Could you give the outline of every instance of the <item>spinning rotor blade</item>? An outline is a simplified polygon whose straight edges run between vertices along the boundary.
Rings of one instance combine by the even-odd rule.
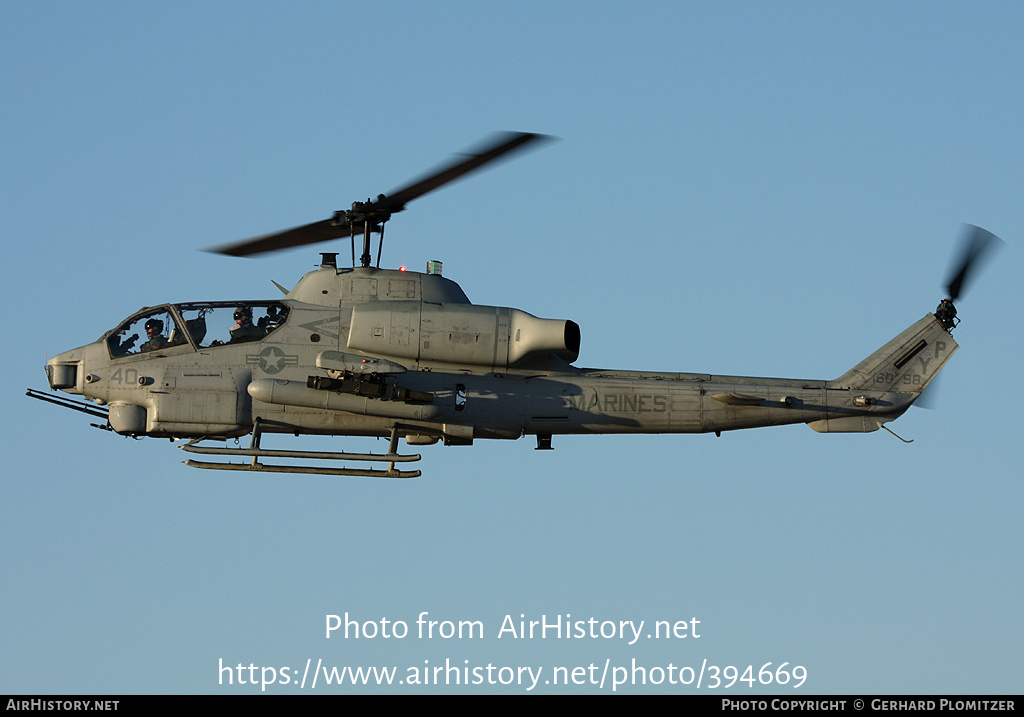
[[[240,257],[275,251],[349,236],[352,234],[352,228],[347,224],[337,225],[331,218],[286,230],[249,239],[236,243],[208,249],[211,252]]]
[[[980,258],[989,253],[992,248],[1004,243],[999,237],[979,227],[971,225],[965,225],[965,233],[961,241],[963,248],[962,254],[950,276],[947,286],[947,290],[950,301],[956,301],[964,290],[969,274],[977,267]]]
[[[422,178],[396,190],[390,195],[380,195],[376,201],[356,202],[351,212],[338,212],[332,218],[223,246],[209,249],[214,252],[235,256],[247,256],[350,236],[364,232],[368,224],[371,231],[379,231],[381,225],[389,219],[391,214],[403,210],[408,202],[457,179],[527,145],[549,137],[534,133],[509,132],[500,133],[468,154],[462,155],[442,165]]]
[[[537,140],[550,139],[550,136],[533,133],[505,132],[496,134],[488,141],[469,153],[461,154],[434,170],[424,177],[394,191],[390,194],[374,203],[378,209],[390,212],[401,211],[406,203],[459,178],[509,153]]]

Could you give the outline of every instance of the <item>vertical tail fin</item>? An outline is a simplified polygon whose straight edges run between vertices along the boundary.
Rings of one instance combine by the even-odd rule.
[[[828,382],[828,388],[913,393],[920,394],[942,368],[958,348],[958,344],[933,314],[928,314],[836,380]]]

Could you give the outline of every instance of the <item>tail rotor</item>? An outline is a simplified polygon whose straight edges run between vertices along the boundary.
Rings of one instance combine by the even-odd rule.
[[[991,258],[993,250],[1005,243],[1000,238],[984,229],[973,225],[965,225],[964,232],[961,242],[962,249],[958,260],[954,264],[946,285],[948,298],[942,300],[936,310],[935,315],[946,330],[951,331],[959,322],[954,304],[965,290],[969,279],[983,261]]]

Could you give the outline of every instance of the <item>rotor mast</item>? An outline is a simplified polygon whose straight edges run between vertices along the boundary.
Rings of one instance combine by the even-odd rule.
[[[371,260],[371,233],[375,231],[381,233],[377,263],[379,267],[383,238],[383,226],[391,218],[391,211],[383,210],[378,207],[388,198],[383,194],[378,196],[375,202],[368,198],[366,202],[353,202],[351,210],[340,210],[335,212],[332,219],[332,226],[353,229],[362,225],[363,231],[363,249],[360,258],[361,267],[369,267]],[[355,266],[355,232],[351,231],[352,240],[353,266]]]

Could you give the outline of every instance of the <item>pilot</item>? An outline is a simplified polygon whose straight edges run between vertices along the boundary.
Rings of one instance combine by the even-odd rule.
[[[145,329],[148,340],[141,345],[140,351],[145,352],[163,349],[169,345],[168,341],[162,334],[164,327],[162,320],[151,318],[145,322]]]
[[[266,330],[253,324],[252,317],[252,309],[248,306],[239,306],[235,311],[233,315],[236,323],[230,330],[231,337],[229,342],[236,343],[258,340],[266,335]]]
[[[275,303],[268,308],[267,315],[259,319],[258,326],[263,329],[268,333],[272,331],[282,324],[286,316],[286,309],[280,304]]]

